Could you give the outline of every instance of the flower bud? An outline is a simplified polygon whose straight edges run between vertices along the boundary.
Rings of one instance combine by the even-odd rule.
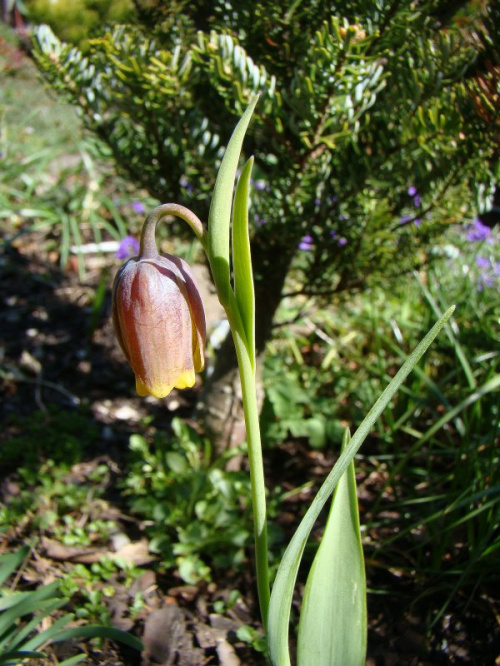
[[[193,386],[196,372],[203,370],[206,329],[203,305],[191,271],[185,261],[173,256],[148,253],[131,259],[119,270],[113,285],[113,322],[119,343],[136,376],[136,390],[142,396],[149,394],[160,399],[169,394],[174,387],[180,389]]]

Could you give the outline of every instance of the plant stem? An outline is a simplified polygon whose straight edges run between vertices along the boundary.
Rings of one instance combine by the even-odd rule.
[[[165,216],[175,216],[181,218],[189,225],[200,241],[206,251],[206,234],[202,223],[194,213],[185,207],[174,203],[167,203],[158,206],[149,214],[143,226],[141,235],[140,248],[140,257],[153,257],[158,255],[158,249],[156,243],[155,234],[157,225]]]
[[[255,369],[251,361],[248,344],[246,339],[242,322],[233,293],[231,291],[229,301],[226,309],[234,341],[240,374],[246,431],[247,436],[251,486],[251,495],[253,510],[257,585],[262,622],[265,630],[267,629],[268,613],[270,598],[270,589],[268,564],[267,511],[264,473],[255,377]]]

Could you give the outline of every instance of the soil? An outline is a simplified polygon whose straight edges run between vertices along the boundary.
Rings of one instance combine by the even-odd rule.
[[[93,256],[87,261],[85,278],[80,280],[75,259],[61,272],[56,257],[43,252],[43,238],[28,233],[11,244],[5,244],[0,254],[1,338],[0,413],[2,441],[28,434],[23,428],[35,411],[41,411],[49,421],[54,405],[66,414],[83,416],[99,433],[98,446],[73,467],[68,483],[81,483],[98,464],[109,465],[112,483],[123,475],[129,438],[132,433],[168,428],[174,415],[190,419],[199,389],[173,393],[165,400],[146,399],[135,396],[133,376],[116,344],[110,321],[110,283],[119,263],[111,256]],[[49,647],[47,665],[84,649],[87,655],[85,664],[131,665],[175,664],[189,666],[209,664],[258,666],[266,663],[262,655],[238,638],[237,631],[244,624],[260,630],[251,563],[245,572],[218,571],[212,583],[185,586],[175,571],[161,572],[149,551],[143,524],[129,513],[113,483],[106,489],[107,517],[114,519],[121,529],[106,542],[97,542],[93,548],[69,547],[43,534],[25,534],[22,525],[0,531],[0,553],[17,548],[29,539],[33,545],[31,556],[20,574],[20,585],[35,586],[70,575],[75,562],[87,565],[122,549],[122,554],[143,571],[130,587],[114,580],[115,594],[108,598],[112,621],[118,627],[137,635],[145,643],[142,654],[106,642],[102,648],[86,642],[60,644],[56,651]],[[426,581],[396,570],[389,570],[367,552],[369,638],[367,665],[376,666],[443,664],[483,665],[500,664],[499,607],[484,587],[471,598],[458,593],[436,626],[429,630],[430,609],[440,608],[440,599],[425,597]],[[309,477],[318,483],[333,461],[324,453],[311,451],[302,441],[290,441],[266,455],[268,483],[297,488]],[[282,531],[291,533],[313,492],[308,488],[283,505],[279,520]],[[361,513],[366,512],[382,481],[373,470],[359,470]],[[14,466],[2,471],[0,502],[7,503],[20,492],[21,481]],[[232,589],[243,592],[238,602],[222,614],[215,613],[214,602],[228,600]],[[136,615],[129,612],[133,597],[140,590],[145,605]],[[96,289],[104,278],[106,286],[103,303],[95,304]],[[212,299],[208,318],[215,321],[221,315],[216,302]]]

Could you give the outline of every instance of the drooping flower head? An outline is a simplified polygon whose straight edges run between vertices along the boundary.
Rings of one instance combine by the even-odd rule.
[[[119,271],[113,284],[113,322],[119,343],[136,376],[136,390],[142,396],[150,394],[158,398],[166,397],[173,388],[181,389],[193,386],[196,373],[204,369],[204,347],[206,332],[204,309],[191,269],[183,259],[166,254],[159,254],[155,246],[153,229],[153,239],[145,243],[143,234],[139,256],[129,259]]]

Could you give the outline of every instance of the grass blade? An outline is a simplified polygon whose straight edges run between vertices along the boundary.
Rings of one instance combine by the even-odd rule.
[[[131,634],[115,628],[98,625],[89,625],[87,626],[76,627],[63,630],[51,638],[51,642],[59,642],[71,639],[86,638],[102,638],[119,642],[140,651],[143,649],[143,644],[139,639]]]
[[[29,547],[25,547],[15,552],[5,554],[0,557],[0,585],[2,585],[13,572],[18,568],[29,553]]]
[[[82,654],[81,654],[69,658],[59,663],[59,666],[73,666],[76,664],[80,663],[86,659],[88,655]]]
[[[34,651],[14,651],[16,650],[0,654],[0,666],[18,666],[21,660],[28,658],[42,658],[46,656],[42,653]]]
[[[4,611],[0,616],[0,636],[20,618],[28,614],[43,610],[46,606],[54,601],[53,597],[57,592],[59,585],[59,581],[54,582],[31,593],[17,604]],[[57,600],[57,603],[63,604],[65,600]]]

